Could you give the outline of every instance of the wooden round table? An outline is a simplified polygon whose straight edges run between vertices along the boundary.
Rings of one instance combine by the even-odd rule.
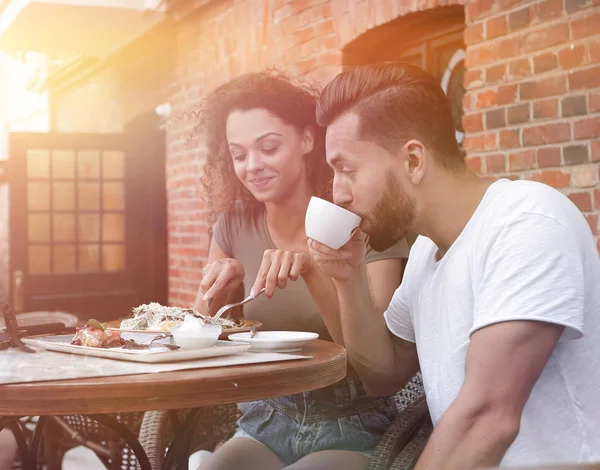
[[[6,425],[10,416],[70,415],[75,414],[94,415],[94,419],[105,413],[191,408],[264,399],[318,389],[333,384],[344,378],[346,374],[346,351],[342,346],[317,339],[303,350],[301,354],[313,357],[308,359],[212,368],[145,374],[0,385],[0,429]],[[169,451],[177,452],[177,439],[186,437],[186,423],[191,427],[196,415],[191,412],[171,445]],[[32,454],[38,452],[33,446],[40,443],[35,441],[32,445]],[[167,457],[165,466],[170,462]]]

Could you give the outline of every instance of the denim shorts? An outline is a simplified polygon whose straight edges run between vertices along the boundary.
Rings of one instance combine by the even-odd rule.
[[[242,403],[238,405],[243,415],[238,421],[239,431],[234,437],[249,437],[263,444],[274,452],[289,466],[309,454],[325,450],[346,450],[361,453],[370,456],[379,440],[398,414],[398,409],[393,397],[383,398],[374,398],[367,395],[359,379],[355,377],[349,377],[333,385],[314,391],[260,401]]]

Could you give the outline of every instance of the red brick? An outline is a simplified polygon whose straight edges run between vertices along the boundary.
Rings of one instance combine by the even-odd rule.
[[[584,45],[580,45],[576,46],[572,45],[562,50],[559,53],[559,64],[561,68],[566,69],[571,69],[583,65],[587,64],[586,53],[585,55],[586,49]]]
[[[534,81],[520,83],[520,99],[524,100],[546,98],[546,97],[564,94],[567,92],[566,79],[564,76],[555,76]]]
[[[466,92],[464,96],[462,102],[463,108],[466,112],[474,108],[472,106],[473,100],[473,93],[469,92]]]
[[[487,91],[478,93],[477,95],[475,107],[479,109],[486,108],[497,105],[497,96],[496,92],[492,90]]]
[[[571,178],[569,173],[561,170],[542,170],[531,175],[532,180],[541,182],[549,185],[557,189],[569,187]]]
[[[548,52],[534,57],[534,71],[537,75],[557,68],[558,64],[557,55],[553,52]]]
[[[571,91],[586,89],[595,88],[600,86],[600,65],[590,68],[584,70],[576,71],[569,73],[569,87]]]
[[[467,70],[464,75],[464,85],[466,89],[472,88],[476,88],[482,86],[483,82],[483,71],[480,69],[476,69],[474,70]]]
[[[600,61],[600,39],[593,41],[589,42],[589,45],[590,59],[592,63],[599,63]]]
[[[530,7],[525,7],[508,14],[508,22],[510,30],[513,31],[522,28],[526,26],[530,23]]]
[[[563,99],[561,105],[562,113],[561,113],[563,117],[569,117],[588,114],[587,113],[586,95],[580,95],[578,96],[568,96]]]
[[[497,93],[496,99],[498,105],[505,105],[515,103],[517,96],[518,87],[515,83],[515,85],[507,85],[499,87]]]
[[[466,68],[470,69],[477,66],[482,66],[499,59],[499,45],[496,43],[485,43],[467,48],[465,63]]]
[[[570,128],[568,123],[552,123],[538,126],[530,127],[523,129],[523,145],[526,146],[542,145],[552,143],[563,142],[570,139]]]
[[[505,108],[500,108],[492,110],[486,112],[486,129],[494,129],[506,127],[506,115]]]
[[[534,31],[528,33],[524,35],[521,52],[532,52],[565,42],[569,40],[569,26],[567,22],[565,22],[553,25]]]
[[[509,59],[515,57],[519,55],[523,47],[522,42],[521,36],[515,36],[517,37],[508,38],[503,40],[499,40],[498,47],[498,53],[497,55],[499,59]]]
[[[592,162],[596,162],[600,161],[600,140],[595,140],[591,142],[591,160]],[[599,170],[600,172],[600,168],[599,166]]]
[[[464,41],[466,45],[471,45],[480,42],[484,39],[483,23],[479,23],[466,27],[464,33]]]
[[[590,165],[584,165],[573,167],[572,174],[572,183],[574,187],[592,187],[596,185],[597,181],[597,165],[592,164]]]
[[[527,170],[534,168],[536,164],[536,155],[534,150],[530,149],[524,150],[509,154],[509,172]]]
[[[483,130],[483,113],[475,113],[471,114],[467,114],[463,116],[462,121],[463,127],[465,132],[470,133],[479,132]]]
[[[574,124],[574,128],[573,137],[576,139],[599,138],[600,134],[600,117],[595,117],[576,121]]]
[[[500,173],[506,171],[506,159],[504,154],[490,154],[485,157],[486,165],[486,173]]]
[[[520,129],[512,129],[510,130],[504,130],[500,131],[499,136],[499,148],[505,149],[506,148],[513,148],[520,147]]]
[[[546,0],[538,3],[532,7],[532,17],[539,20],[544,21],[551,19],[557,18],[561,16],[563,12],[563,0]]]
[[[482,160],[480,156],[467,156],[466,159],[466,163],[468,168],[470,168],[473,172],[477,173],[481,173],[482,167]]]
[[[553,167],[560,166],[561,162],[561,149],[558,147],[548,147],[544,148],[537,149],[537,163],[540,168]]]
[[[558,99],[546,99],[548,100],[534,101],[534,119],[538,119],[553,118],[558,117]]]
[[[567,13],[572,13],[580,9],[585,8],[590,6],[592,2],[589,0],[566,0],[565,3]]]
[[[500,65],[493,66],[486,68],[485,74],[486,82],[488,84],[493,84],[493,83],[506,80],[506,69],[507,67],[505,63]]]
[[[583,212],[590,212],[592,209],[592,202],[591,193],[586,191],[587,192],[576,192],[568,194],[569,199]]]
[[[463,142],[463,146],[465,150],[469,151],[473,150],[476,151],[485,150],[485,134],[478,134],[476,135],[466,135],[465,139]]]
[[[600,189],[595,189],[594,192],[594,209],[600,209]]]
[[[574,165],[578,165],[583,164],[589,162],[589,155],[588,146],[579,144],[580,145],[570,145],[563,147],[562,151],[563,153],[563,163],[565,166]]]
[[[592,112],[599,112],[600,110],[600,93],[590,93],[589,96],[589,111]]]
[[[575,40],[591,36],[597,34],[600,29],[600,12],[592,12],[584,18],[573,20],[571,25],[573,38]]]
[[[521,124],[530,120],[530,104],[526,103],[508,108],[507,111],[507,121],[509,125]]]
[[[514,79],[526,77],[532,75],[532,70],[531,63],[529,58],[525,58],[514,61],[509,64],[509,74],[510,78]]]
[[[495,17],[488,20],[485,24],[486,29],[485,34],[486,39],[493,39],[497,37],[505,34],[507,29],[506,24],[506,15]]]
[[[497,149],[498,145],[498,136],[496,132],[488,132],[485,136],[484,143],[484,147],[486,150],[490,150]]]

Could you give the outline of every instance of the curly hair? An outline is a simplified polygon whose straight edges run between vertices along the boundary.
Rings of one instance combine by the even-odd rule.
[[[210,222],[214,222],[221,213],[229,212],[237,201],[241,201],[251,208],[255,208],[261,205],[241,183],[235,173],[226,138],[226,121],[231,112],[236,110],[265,109],[301,132],[310,127],[314,134],[314,148],[306,157],[309,180],[317,196],[331,200],[332,171],[326,163],[324,145],[324,129],[316,123],[316,105],[319,94],[319,90],[311,85],[292,80],[287,74],[273,69],[261,72],[242,75],[218,87],[204,99],[198,111],[194,113],[198,120],[195,127],[195,135],[203,137],[207,149],[206,160],[200,182],[204,192],[203,196],[208,205]]]

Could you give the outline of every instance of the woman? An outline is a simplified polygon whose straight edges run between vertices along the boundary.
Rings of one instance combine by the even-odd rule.
[[[282,74],[265,72],[238,77],[220,87],[207,98],[201,111],[199,129],[207,144],[206,166],[202,180],[214,224],[208,259],[195,308],[212,312],[232,300],[232,295],[242,289],[248,294],[266,286],[265,295],[246,305],[243,312],[246,319],[261,321],[267,330],[315,331],[323,338],[343,344],[337,299],[331,280],[312,264],[304,230],[305,211],[311,196],[329,197],[332,177],[325,160],[323,131],[315,122],[316,91],[309,87],[295,85]],[[365,392],[358,377],[351,376],[325,389],[269,400],[240,404],[239,431],[201,466],[202,470],[240,469],[327,468],[364,469],[374,446],[398,412],[393,398],[370,398]],[[400,282],[403,263],[409,247],[405,243],[382,253],[368,252],[367,259],[374,298],[383,311]]]

